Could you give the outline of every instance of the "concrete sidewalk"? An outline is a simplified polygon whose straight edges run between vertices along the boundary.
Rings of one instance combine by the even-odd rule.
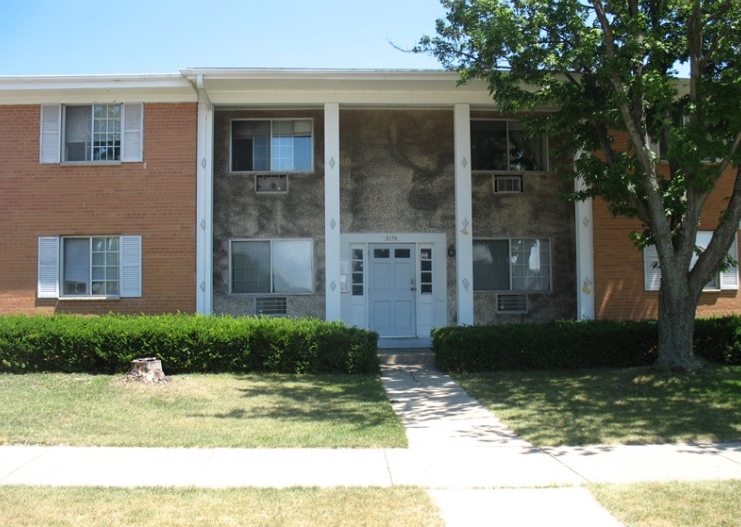
[[[618,527],[619,523],[581,486],[587,482],[623,482],[679,480],[741,479],[741,443],[723,444],[626,445],[603,445],[572,447],[534,447],[515,434],[467,394],[451,378],[430,368],[415,366],[388,366],[383,369],[382,380],[393,406],[408,432],[409,449],[193,449],[14,446],[0,446],[0,485],[101,486],[188,486],[211,488],[233,487],[354,486],[392,487],[400,484],[428,488],[448,527],[476,525],[553,525]]]
[[[450,453],[461,449],[471,456],[461,462],[472,470],[460,479],[451,474],[436,474],[427,483],[440,483],[443,488],[429,491],[448,527],[464,527],[472,525],[502,525],[592,527],[617,527],[619,523],[584,487],[536,488],[549,478],[552,484],[568,484],[565,480],[572,476],[576,485],[586,482],[626,482],[647,480],[706,479],[738,478],[741,467],[741,444],[721,445],[698,445],[597,446],[554,448],[534,448],[504,425],[449,377],[431,367],[431,356],[422,361],[426,366],[398,365],[398,356],[384,368],[382,380],[396,412],[402,418],[412,450],[423,448],[443,449],[446,461],[451,459]],[[496,486],[520,486],[516,489],[480,489],[450,488],[462,482],[483,487]],[[482,472],[486,474],[486,484],[477,479]],[[550,460],[560,463],[560,468],[554,467]]]
[[[587,482],[616,483],[643,481],[741,479],[741,443],[732,444],[562,447],[534,448],[521,447],[382,449],[197,449],[13,446],[0,446],[0,485],[18,484],[64,486],[190,486],[214,488],[224,487],[359,486],[388,487],[398,485],[411,485],[434,489],[513,488],[555,486],[578,486]]]

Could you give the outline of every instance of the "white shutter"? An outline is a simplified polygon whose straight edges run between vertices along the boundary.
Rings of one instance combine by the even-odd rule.
[[[658,161],[662,159],[661,145],[659,141],[652,138],[651,138],[649,143],[649,147],[652,152],[654,153],[655,157]]]
[[[141,247],[141,236],[121,236],[121,260],[122,264],[121,287],[121,297],[142,297],[142,291]]]
[[[58,298],[59,294],[59,237],[55,236],[43,236],[38,238],[38,268],[37,291],[38,298]]]
[[[124,162],[141,162],[143,159],[143,104],[139,103],[137,104],[124,104],[122,114],[122,153],[121,160]]]
[[[40,139],[40,163],[60,163],[61,139],[61,105],[41,105],[41,112]]]
[[[711,240],[713,235],[713,231],[698,231],[696,235],[696,241],[695,245],[701,248],[703,252],[707,247]],[[689,269],[692,270],[699,256],[693,251],[692,255]]]
[[[657,291],[660,289],[661,279],[661,271],[658,265],[658,254],[654,245],[644,247],[643,253],[644,259],[644,287],[646,291]]]
[[[720,288],[723,290],[739,290],[739,279],[738,266],[736,265],[725,270],[720,273]],[[738,259],[738,251],[737,236],[734,236],[734,240],[728,252],[728,255],[737,261]]]

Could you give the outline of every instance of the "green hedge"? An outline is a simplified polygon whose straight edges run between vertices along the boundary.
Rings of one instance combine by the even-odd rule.
[[[741,365],[741,317],[736,316],[717,318],[697,319],[695,325],[694,348],[695,352],[698,356],[720,364],[733,365]]]
[[[130,360],[143,357],[156,357],[162,360],[164,373],[215,372],[341,373],[375,373],[379,371],[376,333],[347,326],[338,322],[326,322],[314,319],[294,319],[279,317],[251,317],[180,315],[134,316],[112,315],[93,317],[70,315],[40,316],[0,316],[0,371],[17,373],[46,371],[65,372],[113,373],[128,371]]]
[[[650,365],[656,358],[658,333],[656,321],[602,321],[558,321],[545,323],[455,327],[440,328],[433,331],[433,345],[437,366],[444,371],[475,372],[505,370],[534,370],[612,367],[628,367]],[[741,364],[741,317],[727,317],[712,319],[698,319],[695,328],[695,351],[698,356],[722,364]]]

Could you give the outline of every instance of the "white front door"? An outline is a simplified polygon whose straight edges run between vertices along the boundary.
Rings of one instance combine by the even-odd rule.
[[[416,337],[416,285],[415,244],[392,244],[369,244],[369,262],[370,266],[369,281],[369,321],[370,329],[378,332],[381,337]]]

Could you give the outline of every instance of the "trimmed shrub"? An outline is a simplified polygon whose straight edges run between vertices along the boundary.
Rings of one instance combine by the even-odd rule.
[[[719,318],[697,319],[695,324],[694,347],[696,355],[719,364],[734,365],[741,365],[741,316],[730,316]]]
[[[347,326],[338,322],[326,322],[315,319],[299,319],[264,317],[241,317],[184,315],[128,316],[111,314],[97,317],[70,315],[40,316],[0,316],[0,371],[19,373],[44,371],[69,372],[111,373],[128,371],[131,360],[142,357],[158,357],[168,374],[199,372],[356,373],[378,373],[377,333]]]
[[[433,331],[433,349],[438,367],[444,371],[477,372],[481,371],[565,369],[608,367],[623,367],[650,364],[656,357],[657,328],[655,322],[569,321],[555,321],[546,323],[514,324],[439,328]]]
[[[558,321],[546,323],[516,324],[440,328],[433,331],[433,347],[438,367],[444,371],[473,372],[505,370],[536,370],[642,366],[652,364],[657,357],[658,327],[656,321]],[[721,364],[741,365],[741,316],[701,319],[696,320],[694,340],[696,356]]]

